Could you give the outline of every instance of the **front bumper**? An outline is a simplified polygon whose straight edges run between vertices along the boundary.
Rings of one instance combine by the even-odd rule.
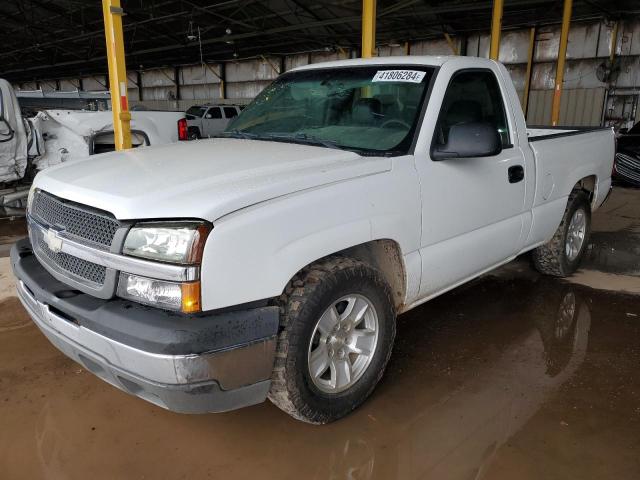
[[[122,299],[102,300],[75,290],[54,278],[36,259],[28,240],[21,240],[11,250],[11,262],[16,278],[19,298],[38,327],[58,349],[99,377],[118,388],[169,410],[185,413],[201,413],[227,411],[264,401],[270,386],[270,378],[274,360],[278,322],[278,308],[266,306],[241,310],[185,315],[142,306]]]

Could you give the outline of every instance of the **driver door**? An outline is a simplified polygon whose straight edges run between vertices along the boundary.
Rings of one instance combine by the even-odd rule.
[[[432,148],[446,142],[450,126],[468,122],[488,123],[499,132],[502,140],[502,150],[498,155],[472,158],[451,158],[434,162],[429,153],[416,157],[422,192],[422,277],[419,297],[427,297],[457,285],[514,256],[520,248],[525,202],[525,180],[513,178],[512,172],[521,170],[526,175],[524,159],[521,150],[513,145],[514,133],[505,110],[505,96],[493,71],[488,69],[469,69],[456,72],[447,86],[434,131]]]
[[[217,107],[210,107],[205,114],[202,121],[203,127],[203,131],[202,133],[204,137],[210,137],[218,134],[222,132],[226,125],[226,121],[222,115],[221,108],[216,106]]]

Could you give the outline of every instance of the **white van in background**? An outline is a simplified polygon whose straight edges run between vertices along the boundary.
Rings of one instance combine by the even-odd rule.
[[[190,107],[186,112],[187,126],[188,124],[189,139],[208,138],[223,132],[230,120],[236,117],[245,106],[235,105],[207,105],[198,105]]]

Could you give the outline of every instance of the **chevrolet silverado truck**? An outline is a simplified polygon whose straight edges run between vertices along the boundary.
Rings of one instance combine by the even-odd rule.
[[[577,269],[588,243],[591,213],[604,202],[610,190],[615,138],[612,129],[527,128],[517,94],[504,65],[482,58],[413,56],[339,61],[301,67],[281,75],[232,121],[220,138],[108,153],[38,173],[28,198],[29,238],[14,245],[11,256],[19,297],[39,328],[56,347],[102,379],[131,394],[168,409],[188,413],[220,412],[259,403],[267,399],[297,419],[316,424],[331,422],[351,412],[370,395],[381,378],[391,354],[396,328],[396,316],[531,250],[534,266],[542,273],[565,277]]]

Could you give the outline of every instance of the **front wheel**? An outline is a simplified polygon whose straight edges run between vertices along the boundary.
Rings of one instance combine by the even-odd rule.
[[[577,270],[586,250],[590,234],[591,222],[591,212],[589,199],[586,193],[582,191],[573,191],[570,196],[561,223],[553,237],[548,243],[537,248],[533,252],[533,262],[536,269],[544,274],[560,277],[569,276]]]
[[[390,288],[379,271],[360,261],[343,257],[332,257],[305,268],[290,283],[281,299],[281,330],[269,398],[277,406],[297,419],[310,423],[323,424],[339,419],[358,407],[371,393],[382,376],[390,356],[395,334],[395,310]]]

